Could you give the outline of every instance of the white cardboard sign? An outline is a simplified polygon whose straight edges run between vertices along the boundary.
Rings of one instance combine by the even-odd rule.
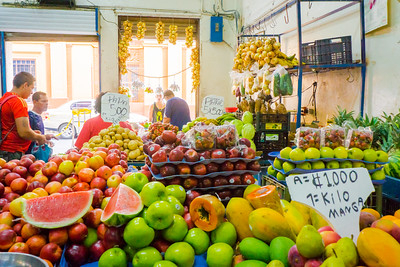
[[[205,117],[212,119],[216,119],[217,118],[225,113],[224,104],[224,97],[214,95],[205,96],[202,102],[202,106],[201,111],[204,113]]]
[[[342,237],[352,237],[355,243],[359,234],[359,216],[364,204],[370,193],[375,191],[369,175],[367,169],[363,168],[349,168],[347,169],[339,169],[305,174],[291,175],[286,178],[286,182],[290,193],[291,199],[303,203],[316,210],[327,220],[338,234]]]
[[[121,121],[126,121],[129,117],[130,110],[129,103],[129,97],[125,95],[117,93],[107,93],[102,96],[101,103],[101,117],[104,121],[108,122],[112,122],[113,124],[117,124]]]

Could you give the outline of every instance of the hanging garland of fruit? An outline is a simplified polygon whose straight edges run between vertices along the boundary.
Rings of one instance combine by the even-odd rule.
[[[120,73],[123,75],[127,73],[126,64],[126,60],[129,58],[130,54],[128,50],[129,43],[132,38],[133,34],[132,29],[133,23],[127,20],[123,22],[123,27],[124,31],[121,37],[120,41],[118,45],[119,49],[118,54],[119,59]]]
[[[129,88],[123,86],[119,86],[118,91],[120,94],[124,94],[128,96],[129,97],[130,97],[129,90]]]
[[[145,37],[146,26],[145,22],[141,21],[140,20],[137,24],[137,32],[136,36],[138,40],[140,40]]]
[[[194,48],[193,50],[192,48],[191,60],[190,65],[192,68],[192,92],[196,90],[199,86],[200,82],[200,71],[199,54],[199,50],[198,48]]]
[[[175,45],[176,43],[177,38],[177,34],[178,26],[177,25],[171,24],[169,27],[169,42]]]
[[[162,44],[164,41],[164,36],[165,32],[164,23],[161,21],[159,21],[156,25],[155,37],[156,37],[158,44]]]
[[[186,41],[185,43],[187,48],[188,48],[192,47],[193,43],[193,27],[194,26],[190,25],[185,29],[186,35]]]

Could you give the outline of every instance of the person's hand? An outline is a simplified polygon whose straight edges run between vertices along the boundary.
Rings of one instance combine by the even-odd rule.
[[[34,132],[41,135],[41,134],[40,130],[34,130]]]
[[[44,144],[48,141],[47,140],[45,135],[38,135],[36,142],[40,145],[39,146]]]
[[[45,135],[47,140],[49,140],[53,139],[58,140],[58,139],[55,135],[51,134],[47,134]]]

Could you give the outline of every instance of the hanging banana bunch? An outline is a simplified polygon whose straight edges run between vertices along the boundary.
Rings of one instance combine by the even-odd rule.
[[[193,92],[198,89],[200,82],[200,73],[199,54],[199,50],[196,46],[196,48],[192,49],[191,60],[190,65],[192,68],[191,73],[192,71],[192,92]]]
[[[123,22],[123,29],[124,31],[121,36],[120,41],[118,45],[119,49],[118,54],[119,59],[120,73],[123,75],[127,73],[126,66],[126,61],[129,57],[130,56],[128,48],[133,35],[132,29],[133,25],[130,21],[127,20]]]
[[[141,21],[140,20],[137,24],[137,32],[136,36],[138,40],[140,40],[145,37],[146,26],[145,22]]]
[[[155,37],[156,37],[158,44],[162,44],[164,41],[164,36],[165,32],[164,23],[161,21],[159,21],[156,25]]]
[[[192,47],[193,43],[193,27],[194,26],[190,25],[185,29],[186,35],[186,41],[185,43],[187,48],[188,48]]]
[[[169,27],[169,42],[173,44],[174,46],[176,43],[177,37],[177,33],[178,27],[179,26],[171,24]]]

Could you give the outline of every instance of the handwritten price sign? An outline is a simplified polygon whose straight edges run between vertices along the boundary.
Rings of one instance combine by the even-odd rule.
[[[213,95],[209,95],[209,96],[204,97],[201,110],[207,118],[214,119],[215,119],[224,114],[224,98],[220,96]]]
[[[112,122],[113,124],[117,124],[121,121],[126,121],[129,117],[129,113],[130,109],[129,104],[129,97],[125,95],[117,93],[107,93],[102,96],[101,107],[101,116],[104,121],[108,122]]]
[[[367,169],[363,168],[351,168],[347,169],[341,169],[311,173],[306,174],[290,175],[286,180],[291,198],[308,206],[315,209],[328,221],[329,221],[337,233],[343,237],[353,237],[353,241],[356,241],[359,234],[359,218],[361,210],[370,193],[375,191],[369,175]]]

